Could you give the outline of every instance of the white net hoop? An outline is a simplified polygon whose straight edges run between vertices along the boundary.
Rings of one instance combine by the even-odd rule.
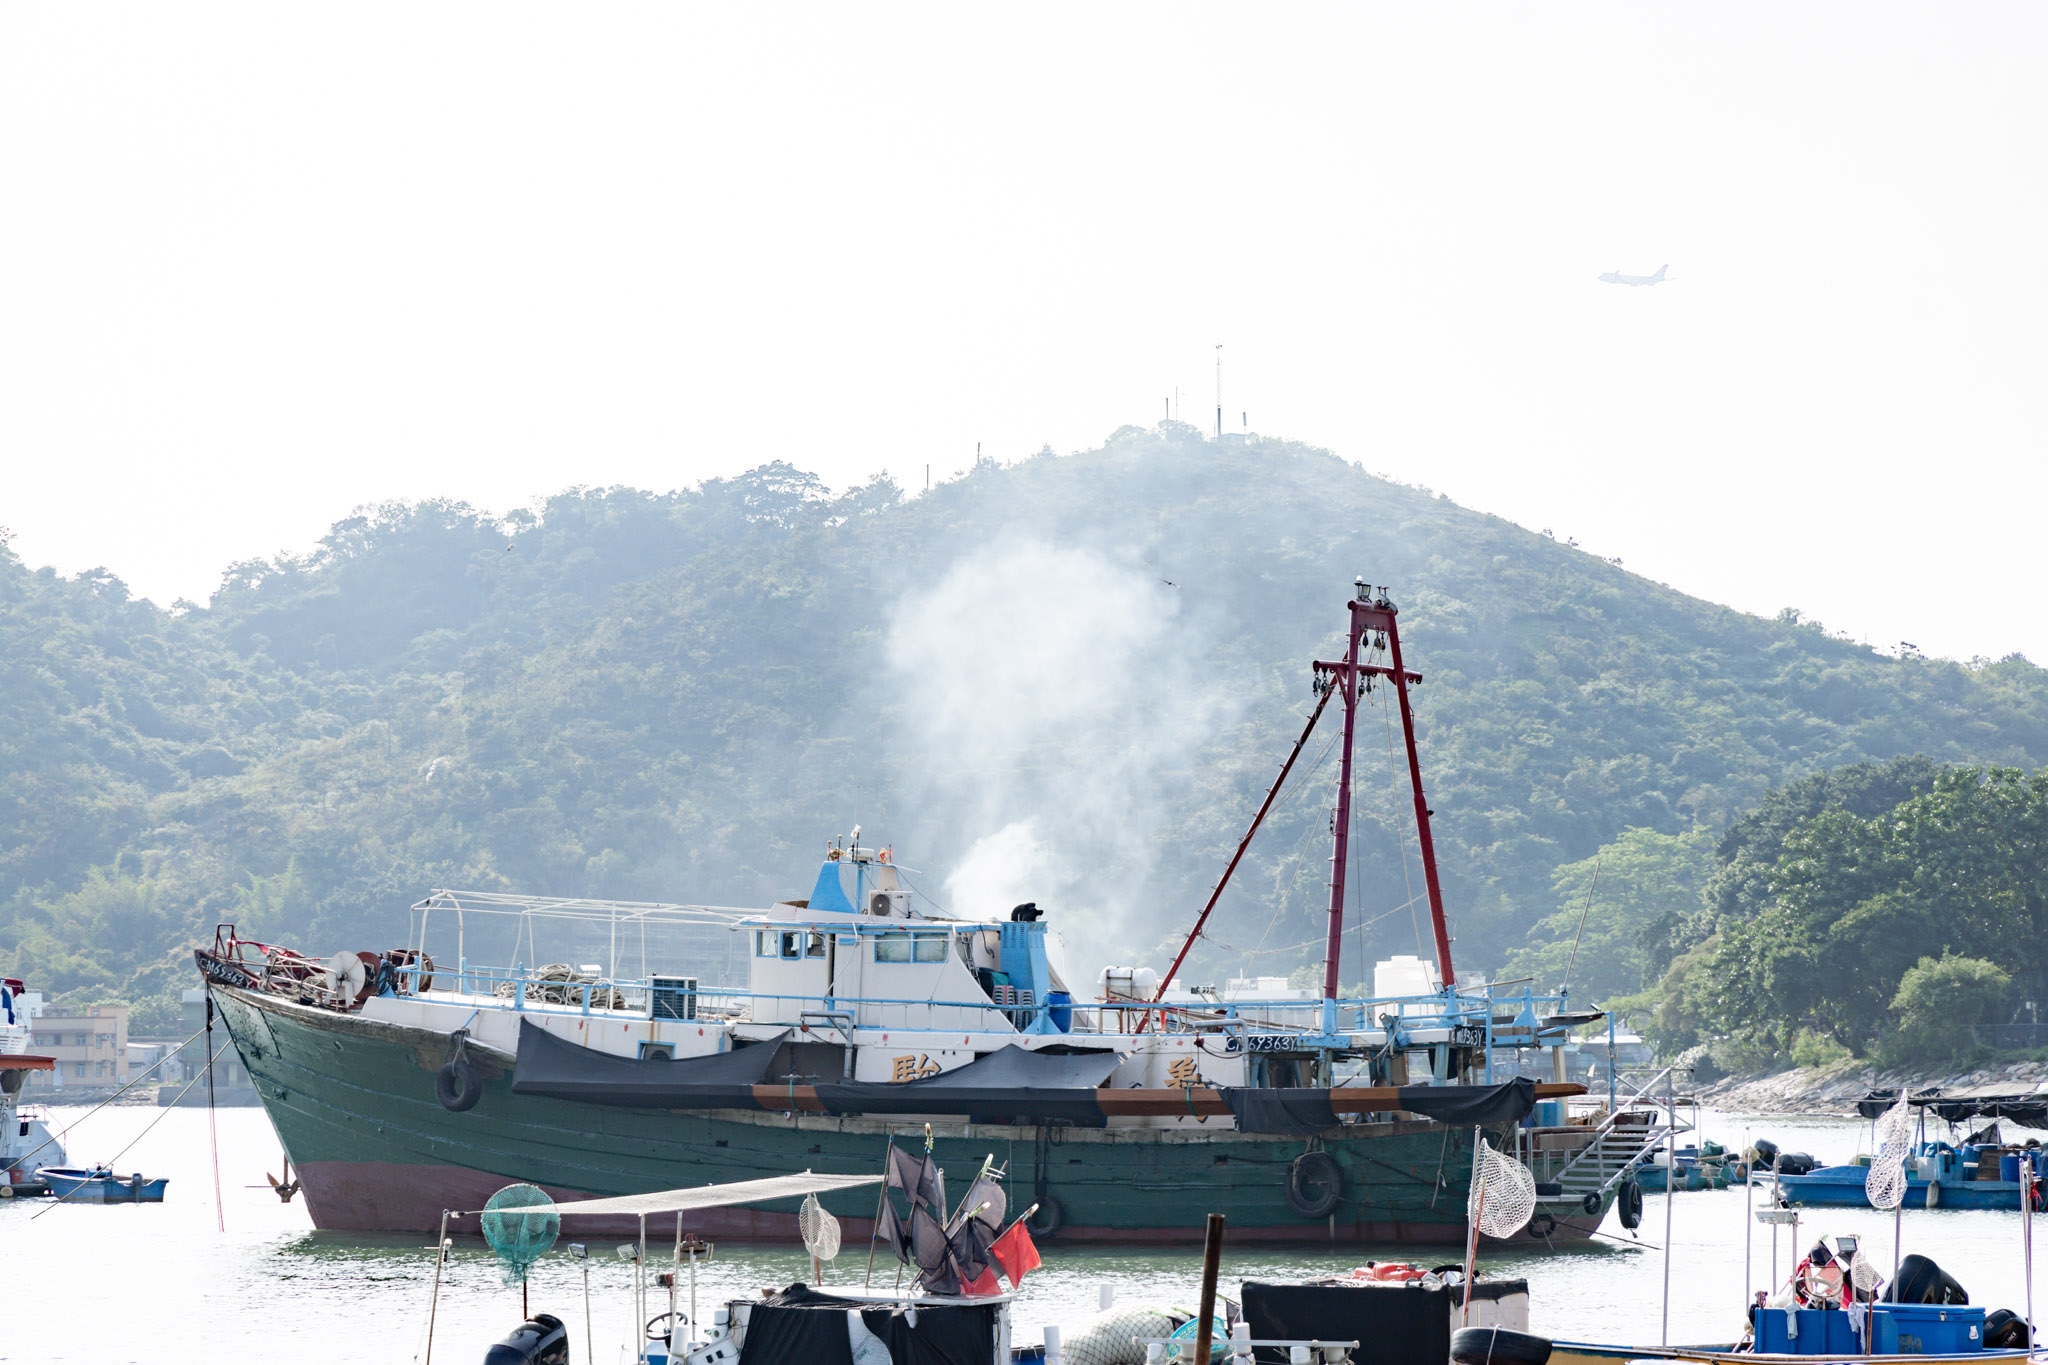
[[[1898,1101],[1880,1119],[1877,1126],[1878,1150],[1874,1153],[1865,1183],[1866,1195],[1872,1207],[1881,1211],[1899,1208],[1907,1189],[1905,1162],[1911,1147],[1913,1119],[1905,1090],[1902,1086]]]
[[[799,1212],[799,1230],[807,1251],[820,1261],[830,1261],[836,1257],[841,1247],[841,1226],[835,1217],[823,1209],[815,1195],[806,1195]]]
[[[1511,1238],[1528,1224],[1534,1212],[1536,1200],[1534,1178],[1525,1166],[1514,1158],[1498,1151],[1482,1139],[1477,1169],[1468,1197],[1468,1220],[1476,1224],[1480,1232],[1494,1238]]]

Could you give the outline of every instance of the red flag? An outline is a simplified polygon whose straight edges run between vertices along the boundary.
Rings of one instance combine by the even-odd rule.
[[[990,1251],[1014,1287],[1019,1285],[1026,1274],[1042,1264],[1039,1254],[1021,1218],[992,1243]]]
[[[969,1297],[1000,1294],[1002,1290],[993,1267],[984,1267],[981,1275],[974,1280],[962,1282],[961,1295]]]

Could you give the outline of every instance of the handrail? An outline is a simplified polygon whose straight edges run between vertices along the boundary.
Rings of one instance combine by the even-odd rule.
[[[1549,1176],[1552,1182],[1561,1182],[1566,1175],[1596,1153],[1602,1154],[1603,1141],[1619,1127],[1618,1121],[1625,1107],[1643,1102],[1646,1089],[1672,1073],[1675,1069],[1667,1066],[1625,1099],[1617,1101],[1604,1122],[1592,1131],[1592,1140]],[[1654,1122],[1645,1129],[1645,1140],[1635,1155],[1622,1163],[1598,1188],[1604,1192],[1643,1164],[1654,1150],[1656,1139],[1679,1132],[1675,1103],[1669,1106],[1669,1112],[1660,1122]],[[1666,1107],[1663,1098],[1652,1096],[1647,1102],[1654,1107]]]

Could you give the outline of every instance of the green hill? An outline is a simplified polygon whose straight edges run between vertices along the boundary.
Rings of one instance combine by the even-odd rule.
[[[340,523],[310,556],[236,565],[207,606],[160,611],[102,572],[67,580],[0,554],[0,949],[39,986],[161,1002],[190,981],[183,949],[220,919],[321,952],[402,942],[408,905],[436,885],[743,905],[806,892],[822,841],[861,822],[938,905],[976,911],[1040,900],[1085,962],[1150,959],[1189,922],[1308,709],[1310,659],[1335,648],[1353,575],[1387,586],[1401,609],[1406,656],[1428,679],[1417,696],[1425,765],[1460,965],[1494,969],[1563,908],[1552,876],[1630,831],[1722,831],[1775,783],[1848,763],[1907,754],[2036,768],[2048,761],[2048,674],[2019,658],[1976,664],[1880,656],[1788,614],[1768,621],[1688,598],[1551,539],[1289,442],[1215,443],[1172,424],[1118,432],[1100,451],[990,466],[910,500],[884,478],[836,496],[785,463],[680,493],[577,489],[501,522],[454,504],[391,505]],[[1331,763],[1283,802],[1227,900],[1192,975],[1286,971],[1319,959]],[[1378,710],[1361,727],[1352,964],[1426,941],[1403,784]]]

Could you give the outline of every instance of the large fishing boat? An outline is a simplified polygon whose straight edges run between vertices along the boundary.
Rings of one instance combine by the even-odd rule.
[[[1099,1244],[1198,1241],[1206,1212],[1225,1213],[1236,1240],[1457,1244],[1479,1130],[1534,1168],[1539,1204],[1526,1236],[1583,1240],[1667,1130],[1641,1103],[1568,1119],[1562,1053],[1570,1028],[1600,1017],[1556,997],[1458,983],[1453,968],[1414,734],[1394,604],[1358,583],[1341,661],[1316,663],[1314,710],[1168,972],[1108,967],[1085,992],[1035,903],[956,918],[917,894],[890,850],[853,837],[830,843],[808,895],[753,911],[436,891],[417,904],[405,948],[313,959],[221,929],[197,962],[322,1228],[430,1231],[444,1210],[475,1207],[507,1181],[532,1181],[562,1200],[630,1194],[796,1169],[853,1174],[875,1170],[891,1134],[928,1135],[942,1164],[971,1170],[991,1155],[1037,1206],[1037,1235]],[[1263,994],[1254,982],[1188,989],[1177,974],[1317,723],[1334,699],[1342,719],[1323,991],[1311,1000]],[[1399,708],[1437,961],[1382,965],[1373,999],[1339,998],[1338,983],[1355,716],[1375,694]],[[794,1239],[794,1210],[709,1210],[699,1231],[730,1237]],[[862,1236],[875,1210],[848,1194],[825,1203]],[[1514,1063],[1535,1049],[1557,1068],[1540,1083]]]

